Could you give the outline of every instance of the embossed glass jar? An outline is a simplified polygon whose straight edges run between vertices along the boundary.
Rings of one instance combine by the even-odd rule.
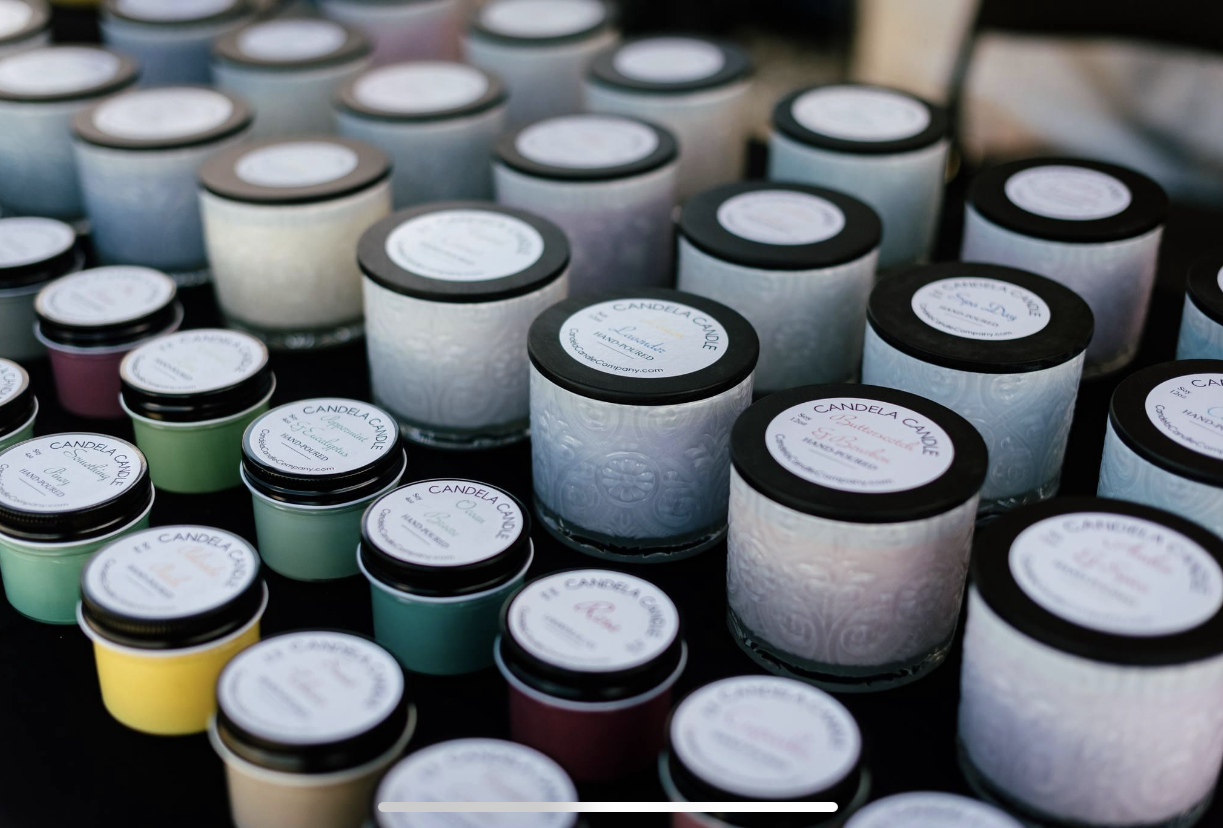
[[[1168,208],[1168,197],[1156,182],[1135,171],[1115,165],[1078,159],[1040,158],[999,165],[982,172],[973,181],[967,197],[961,259],[1006,265],[1034,272],[1065,284],[1086,299],[1096,319],[1096,333],[1086,355],[1085,376],[1114,372],[1128,364],[1138,352],[1156,274],[1156,263]]]
[[[679,220],[678,289],[712,298],[743,313],[759,334],[761,352],[753,386],[757,395],[813,383],[843,382],[855,379],[859,368],[867,298],[873,284],[881,234],[879,218],[869,206],[841,193],[800,185],[753,182],[724,185],[696,195],[684,204]]]
[[[35,334],[36,316],[34,307],[37,294],[51,280],[80,269],[84,261],[84,254],[77,245],[76,234],[72,227],[53,219],[26,217],[0,218],[0,357],[16,360],[33,360],[43,355],[45,350]]]
[[[136,58],[141,68],[141,81],[143,85],[207,84],[212,82],[209,61],[210,46],[214,40],[251,20],[255,12],[246,0],[103,0],[99,23],[102,40],[109,46]]]
[[[1093,318],[1089,307],[1077,294],[1057,282],[1012,268],[972,263],[947,263],[921,267],[883,279],[871,293],[861,379],[866,384],[900,389],[932,399],[966,418],[982,434],[989,452],[988,473],[980,495],[979,513],[984,517],[1056,495],[1087,348],[1092,336]]]
[[[1205,254],[1194,262],[1189,271],[1185,301],[1175,357],[1180,360],[1193,359],[1223,359],[1223,248]]]
[[[446,202],[398,212],[371,228],[362,239],[357,254],[363,271],[368,353],[374,399],[396,414],[409,440],[442,447],[479,449],[519,441],[527,435],[529,412],[527,333],[535,317],[568,295],[569,249],[563,233],[553,224],[527,213],[482,202]]]
[[[372,41],[374,62],[380,65],[399,61],[433,59],[448,60],[458,58],[458,32],[462,15],[461,0],[317,0],[321,12],[327,17],[343,22],[360,30]]]
[[[1112,500],[1070,497],[1028,507],[1003,517],[982,533],[974,555],[964,645],[959,724],[960,764],[972,788],[1040,825],[1109,826],[1191,826],[1210,804],[1223,758],[1223,710],[1217,702],[1223,691],[1223,543],[1200,527],[1161,510]]]
[[[950,648],[960,610],[980,490],[986,476],[987,452],[983,438],[967,420],[936,402],[896,389],[850,384],[811,386],[776,393],[756,403],[736,421],[732,437],[727,589],[729,626],[738,644],[765,669],[842,692],[882,690],[915,680],[941,664]]]
[[[47,45],[50,41],[50,30],[51,10],[46,0],[0,0],[0,56]]]
[[[1022,828],[1021,823],[995,807],[974,799],[947,793],[922,791],[897,794],[874,801],[850,818],[845,828],[952,828]]]
[[[729,443],[733,422],[751,404],[754,370],[760,350],[757,337],[749,322],[730,308],[703,297],[669,290],[645,290],[569,300],[544,311],[531,327],[529,339],[531,440],[535,507],[544,527],[564,544],[593,556],[636,562],[660,562],[696,554],[720,541],[725,531],[730,473]]]

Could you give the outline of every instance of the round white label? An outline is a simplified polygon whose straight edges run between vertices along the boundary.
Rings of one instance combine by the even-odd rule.
[[[204,19],[225,12],[235,5],[236,0],[118,0],[116,10],[122,14],[132,18],[157,22],[180,22]]]
[[[375,69],[361,77],[353,86],[353,96],[364,106],[393,113],[414,114],[448,111],[468,105],[478,100],[488,92],[489,82],[486,76],[475,68],[458,63],[442,62],[414,62]]]
[[[234,172],[239,179],[251,185],[269,188],[292,188],[316,186],[338,180],[351,173],[357,168],[359,160],[356,151],[344,145],[323,141],[295,141],[275,144],[258,149],[241,156],[235,165]]]
[[[929,326],[961,338],[994,341],[1012,340],[1030,336],[1042,330],[1050,323],[1051,311],[1046,302],[1036,294],[1010,282],[985,278],[955,278],[929,283],[915,291],[911,300],[912,311],[919,319]]]
[[[143,390],[165,394],[192,394],[212,391],[233,386],[255,375],[268,361],[268,350],[256,337],[236,331],[219,329],[195,329],[160,337],[130,352],[121,363],[120,373],[124,381]]]
[[[427,213],[409,219],[397,227],[388,235],[385,247],[388,256],[399,269],[427,278],[455,282],[487,281],[515,275],[535,264],[544,253],[544,240],[535,228],[518,218],[490,210],[470,209],[453,209]]]
[[[9,402],[28,386],[28,374],[16,363],[0,357],[0,407]]]
[[[1212,459],[1223,460],[1223,374],[1189,374],[1164,381],[1150,391],[1145,401],[1145,411],[1151,422],[1160,433],[1179,444]]]
[[[659,37],[639,41],[626,45],[617,51],[613,60],[614,69],[625,77],[640,81],[662,83],[683,83],[701,80],[713,76],[725,66],[726,58],[721,48],[709,42],[689,38],[675,37]]]
[[[293,62],[306,61],[327,56],[341,48],[347,40],[347,33],[341,25],[332,21],[319,19],[281,19],[260,23],[246,28],[237,36],[236,45],[241,53],[255,60],[271,62]]]
[[[1022,828],[1021,823],[994,807],[983,802],[942,792],[913,792],[890,796],[867,805],[850,819],[845,828]]]
[[[374,406],[348,399],[323,398],[300,401],[279,407],[262,415],[247,431],[246,442],[249,453],[262,463],[285,474],[305,476],[346,474],[365,467],[380,460],[394,446],[398,425],[392,416]]]
[[[924,415],[902,406],[865,398],[842,397],[821,399],[796,405],[777,415],[766,429],[766,445],[773,459],[789,472],[812,483],[846,492],[883,493],[905,491],[925,485],[939,478],[950,468],[955,452],[951,439],[944,429]]]
[[[0,39],[8,37],[19,31],[28,25],[33,16],[33,9],[28,3],[17,0],[0,0]]]
[[[928,107],[919,101],[902,94],[888,90],[854,86],[830,86],[812,90],[798,97],[792,105],[792,115],[800,125],[813,132],[841,140],[865,142],[879,142],[903,140],[919,134],[930,125],[931,115]]]
[[[386,650],[362,638],[338,632],[295,632],[264,640],[239,653],[226,667],[218,684],[218,702],[228,717],[247,732],[280,743],[303,745],[330,743],[357,737],[388,719],[404,696],[404,674],[396,661]]]
[[[533,162],[550,166],[583,169],[611,168],[634,163],[647,157],[658,148],[659,140],[656,131],[641,123],[611,115],[576,115],[550,118],[532,125],[520,132],[514,145],[522,156]]]
[[[783,190],[762,190],[740,194],[728,199],[719,206],[717,213],[718,222],[726,230],[749,241],[775,245],[805,245],[818,243],[837,236],[845,227],[845,216],[839,207],[827,200],[810,194]]]
[[[1051,165],[1030,168],[1014,174],[1006,181],[1004,188],[1007,198],[1017,206],[1029,212],[1043,217],[1073,221],[1102,219],[1119,214],[1131,204],[1132,196],[1127,186],[1111,175],[1087,168],[1065,165]]]
[[[482,26],[490,31],[507,37],[526,38],[540,38],[563,37],[592,29],[602,23],[605,17],[605,9],[602,3],[592,0],[497,0],[483,9],[480,19]]]
[[[534,657],[561,668],[582,672],[613,672],[631,669],[648,663],[664,652],[677,638],[679,627],[678,611],[668,596],[652,584],[628,574],[599,570],[582,570],[557,573],[534,581],[513,599],[508,611],[508,629],[515,642]]]
[[[119,497],[136,481],[144,477],[145,459],[136,447],[122,440],[97,434],[65,433],[46,436],[12,446],[0,454],[0,502],[10,508],[39,513],[67,512],[93,507]]]
[[[62,95],[90,89],[106,84],[116,76],[121,66],[121,61],[116,55],[98,48],[82,47],[50,47],[20,52],[0,60],[0,90],[28,96],[45,95]]]
[[[76,232],[68,225],[52,219],[29,217],[0,219],[0,268],[14,268],[37,263],[58,256],[75,244]]]
[[[62,277],[52,282],[37,295],[36,308],[43,317],[61,324],[80,326],[106,326],[137,319],[162,309],[172,300],[176,292],[174,281],[160,271],[138,266],[107,266],[83,271]]]
[[[93,123],[97,129],[117,138],[154,141],[180,139],[210,131],[219,127],[231,117],[235,107],[230,99],[219,92],[197,87],[176,87],[143,89],[123,94],[101,104],[94,110]]]

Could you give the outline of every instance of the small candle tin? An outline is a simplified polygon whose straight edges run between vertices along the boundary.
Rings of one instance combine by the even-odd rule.
[[[219,305],[229,324],[259,336],[273,349],[304,349],[326,347],[350,341],[363,333],[361,279],[354,252],[363,232],[391,211],[390,160],[378,149],[360,142],[334,136],[299,139],[267,139],[239,145],[211,157],[200,169],[200,203],[206,245]]]
[[[986,476],[987,452],[983,439],[967,420],[936,402],[899,390],[850,384],[805,387],[776,393],[755,404],[737,420],[732,436],[727,588],[729,626],[738,644],[765,669],[843,692],[880,690],[916,680],[941,664],[950,648],[959,615],[980,490]]]
[[[553,221],[565,231],[572,249],[573,260],[571,294],[576,296],[617,289],[672,286],[674,246],[672,214],[676,201],[678,147],[672,134],[651,124],[619,116],[585,114],[550,118],[504,136],[497,144],[493,172],[497,202],[527,210]]]
[[[40,437],[18,443],[0,452],[0,571],[9,603],[20,613],[36,621],[54,624],[74,624],[82,570],[94,552],[119,536],[147,527],[154,496],[144,457],[136,447],[122,440],[99,434],[73,432]]]
[[[121,406],[131,421],[137,443],[148,457],[152,478],[158,489],[185,494],[211,493],[240,485],[241,441],[248,423],[267,410],[276,382],[268,361],[268,352],[259,340],[240,332],[220,329],[195,329],[157,338],[129,353],[120,366]]]
[[[949,120],[945,110],[906,92],[877,86],[838,83],[800,89],[782,98],[774,108],[769,143],[768,177],[773,180],[799,182],[845,191],[868,203],[881,217],[885,232],[879,257],[879,270],[888,271],[927,260],[933,246],[941,210],[949,146]]]
[[[585,103],[587,111],[638,117],[671,130],[681,147],[676,198],[680,203],[699,191],[742,178],[745,166],[749,125],[746,111],[752,67],[746,52],[735,46],[698,37],[674,36],[649,36],[632,39],[605,50],[590,63],[585,85]]]
[[[358,260],[363,271],[368,353],[374,399],[394,413],[409,440],[440,447],[483,449],[525,439],[529,420],[528,329],[538,314],[567,297],[569,250],[564,234],[553,224],[527,213],[480,202],[447,202],[399,212],[368,230],[358,248]]]
[[[211,43],[254,17],[254,10],[246,0],[103,0],[99,23],[102,40],[108,45],[136,58],[141,68],[141,82],[146,85],[209,84],[213,80],[208,63]]]
[[[209,277],[200,213],[197,174],[204,159],[243,138],[253,118],[246,104],[225,92],[199,87],[160,87],[128,91],[82,112],[73,119],[76,158],[95,251],[102,263],[144,265],[168,272],[182,288],[206,283]]]
[[[93,644],[102,698],[108,712],[119,722],[141,732],[162,735],[179,735],[203,732],[216,707],[215,688],[220,671],[232,657],[259,639],[259,623],[267,604],[267,590],[260,578],[257,552],[241,538],[216,528],[197,526],[164,526],[133,533],[110,543],[92,557],[82,574],[78,624]]]
[[[393,198],[396,209],[450,199],[491,199],[493,191],[490,163],[494,143],[504,128],[507,100],[504,86],[497,78],[476,68],[453,62],[417,61],[378,67],[361,75],[341,88],[336,103],[336,120],[340,134],[366,142],[383,150],[393,161]]]
[[[1022,828],[1021,823],[995,807],[977,800],[942,792],[922,791],[891,795],[871,803],[849,819],[846,828],[941,828]]]
[[[974,556],[963,652],[959,730],[961,767],[971,786],[982,796],[999,801],[1026,821],[1063,826],[1191,826],[1209,806],[1223,759],[1223,710],[1217,703],[1223,692],[1223,543],[1200,527],[1161,510],[1099,498],[1066,498],[1032,506],[1003,517],[981,534]]]
[[[370,44],[361,33],[336,21],[306,18],[278,18],[249,24],[217,39],[212,43],[211,70],[218,87],[240,96],[259,113],[251,131],[253,137],[292,137],[335,132],[332,99],[334,92],[369,66]]]
[[[729,444],[732,424],[751,402],[754,370],[759,352],[758,338],[748,321],[726,306],[702,297],[676,291],[654,290],[569,300],[552,307],[538,317],[529,333],[531,441],[535,507],[544,526],[563,544],[597,557],[637,562],[657,562],[691,556],[717,543],[725,533],[730,469]]]
[[[946,263],[921,267],[883,279],[871,293],[861,379],[866,384],[900,389],[931,399],[964,416],[982,434],[989,452],[988,472],[980,496],[979,512],[984,517],[1056,495],[1082,373],[1085,352],[1092,337],[1093,317],[1090,308],[1077,294],[1057,282],[1012,268],[972,263]]]
[[[723,185],[696,195],[684,204],[679,218],[678,289],[717,300],[743,314],[759,333],[761,354],[754,381],[754,392],[761,394],[813,383],[850,381],[856,378],[860,362],[866,305],[874,279],[882,228],[876,213],[864,203],[841,193],[802,185],[748,182]]]
[[[51,8],[45,0],[0,0],[0,56],[48,45],[50,41]]]
[[[150,338],[175,331],[183,321],[183,308],[176,298],[176,284],[162,272],[142,267],[112,266],[80,271],[53,281],[38,293],[35,303],[37,337],[47,349],[60,403],[70,414],[93,419],[119,419],[124,413],[119,400],[120,365],[126,354]]]
[[[1086,160],[1041,157],[999,165],[978,174],[971,185],[966,204],[961,259],[1006,265],[1031,271],[1065,284],[1085,298],[1096,318],[1096,332],[1087,354],[1085,376],[1113,372],[1127,365],[1138,351],[1155,278],[1157,258],[1169,204],[1167,195],[1155,181],[1126,167]]]
[[[1194,262],[1189,271],[1187,282],[1187,289],[1175,357],[1180,360],[1195,359],[1223,359],[1223,248],[1205,254]]]
[[[35,335],[36,316],[34,306],[37,293],[51,280],[79,270],[84,262],[84,255],[77,245],[76,233],[71,226],[52,219],[29,217],[0,218],[0,356],[15,360],[32,360],[43,355],[46,351]]]
[[[399,61],[430,59],[450,60],[458,57],[458,33],[462,11],[462,0],[316,0],[323,15],[359,29],[373,42],[373,61],[380,65]]]
[[[0,450],[32,437],[35,420],[39,409],[38,401],[30,385],[29,375],[19,364],[0,358]]]
[[[362,521],[358,565],[370,583],[375,639],[394,654],[409,671],[438,675],[457,675],[491,667],[500,614],[506,599],[522,585],[533,556],[529,516],[524,506],[508,492],[473,480],[437,479],[408,484],[382,496],[368,507]]]
[[[396,486],[405,471],[406,457],[393,416],[378,408],[352,399],[318,398],[290,403],[269,411],[250,424],[242,440],[242,479],[251,493],[261,558],[272,569],[284,576],[300,580],[329,580],[358,574],[354,550],[360,541],[362,516],[370,502]]]
[[[600,570],[575,570],[550,574],[529,583],[506,604],[495,652],[496,664],[509,686],[510,727],[513,739],[551,756],[578,782],[609,780],[642,770],[655,761],[664,741],[665,722],[671,705],[672,689],[687,663],[687,648],[681,636],[679,612],[668,596],[651,583],[623,573]]]
[[[104,97],[133,85],[138,71],[133,60],[99,47],[79,45],[42,47],[0,57],[0,132],[5,136],[0,147],[0,207],[7,214],[52,217],[71,222],[80,219],[85,212],[72,145],[71,124],[75,115]]]
[[[403,671],[388,652],[367,639],[343,632],[299,631],[271,637],[251,646],[231,660],[222,672],[217,685],[218,710],[209,727],[209,741],[224,763],[232,818],[237,828],[301,828],[305,826],[361,828],[379,778],[402,754],[416,727],[416,709],[407,698]]]

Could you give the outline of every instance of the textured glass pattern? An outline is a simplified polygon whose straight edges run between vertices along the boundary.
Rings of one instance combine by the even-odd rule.
[[[257,114],[252,127],[251,137],[285,137],[333,134],[336,130],[333,102],[334,94],[341,86],[368,68],[370,61],[362,59],[338,65],[301,70],[260,69],[224,63],[213,63],[213,73],[217,87],[236,95],[251,105]]]
[[[1223,326],[1213,320],[1201,312],[1190,298],[1186,295],[1176,351],[1176,360],[1195,359],[1223,359]]]
[[[56,103],[31,103],[0,102],[0,212],[10,215],[46,216],[71,221],[83,215],[84,210],[73,149],[71,122],[76,113],[95,103],[97,98]]]

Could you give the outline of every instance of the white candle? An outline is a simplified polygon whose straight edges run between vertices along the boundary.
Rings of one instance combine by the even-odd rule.
[[[1204,255],[1194,262],[1188,274],[1186,295],[1176,354],[1176,359],[1223,359],[1223,252],[1214,251]]]
[[[210,46],[215,39],[230,32],[252,19],[255,12],[246,0],[106,0],[102,5],[99,24],[103,42],[120,52],[134,56],[140,65],[141,85],[209,84],[212,80],[209,64]]]
[[[378,65],[407,60],[439,59],[448,60],[458,57],[458,29],[461,16],[461,0],[411,0],[407,2],[383,2],[379,0],[318,0],[319,7],[324,16],[346,23],[363,31],[374,44],[374,61]]]
[[[46,0],[0,0],[0,56],[11,54],[47,45],[50,41],[50,30],[51,10]]]

